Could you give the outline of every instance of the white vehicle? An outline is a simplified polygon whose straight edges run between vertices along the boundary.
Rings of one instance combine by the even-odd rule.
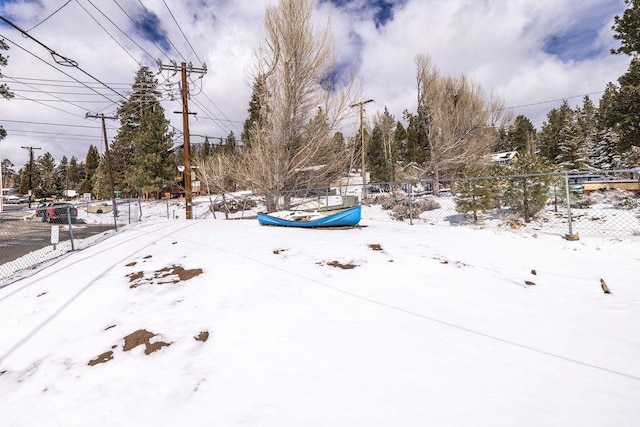
[[[5,203],[10,204],[19,204],[24,203],[27,201],[25,199],[14,195],[4,196]]]

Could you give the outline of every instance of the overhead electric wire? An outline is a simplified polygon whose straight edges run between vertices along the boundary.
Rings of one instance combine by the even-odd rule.
[[[83,128],[98,129],[102,128],[99,126],[76,125],[59,123],[45,122],[29,121],[21,120],[12,120],[2,119],[2,122],[13,123],[19,123],[36,125],[51,126],[68,127]]]
[[[116,1],[118,0],[113,0],[114,2],[127,17],[137,26],[141,26],[134,18],[130,16],[128,12]],[[152,43],[160,52],[162,54],[169,60],[170,60],[170,58],[167,54],[154,40],[150,40]]]
[[[68,80],[50,79],[39,78],[17,77],[13,77],[11,78],[17,81],[21,80],[36,81],[46,82],[65,83],[74,83]],[[131,87],[131,83],[119,83],[111,82],[106,84],[114,86],[120,86]],[[95,85],[100,85],[95,82],[88,82],[80,81],[73,79],[77,82],[82,86],[94,84]],[[30,83],[33,84],[45,84],[43,83]],[[68,87],[78,87],[76,85]],[[8,77],[5,73],[3,76]]]
[[[73,0],[68,0],[68,1],[44,19],[34,26],[27,30],[26,31],[28,32],[34,29],[46,21],[57,13],[71,2]]]
[[[119,46],[139,65],[137,66],[141,66],[141,63],[113,36],[88,10],[81,4],[80,4],[78,0],[76,0],[76,2],[96,23],[99,27],[103,29],[106,34]],[[129,37],[125,32],[124,34],[128,37]],[[138,45],[134,42],[139,48],[140,46]],[[115,27],[119,29],[117,26]],[[93,5],[90,1],[89,2]]]
[[[83,83],[64,71],[56,67],[32,52],[13,41],[5,36],[1,36],[5,39],[11,43],[43,62],[58,71],[64,74],[68,77],[76,81],[92,91],[114,103],[119,102],[113,100],[104,94],[100,93],[95,89]],[[116,94],[122,98],[126,98],[124,96],[112,88],[99,81],[95,79],[101,84],[109,89]]]
[[[164,31],[160,25],[158,25],[158,28],[163,35],[164,36],[175,51],[183,60],[183,61],[187,62],[187,60],[177,48],[171,40],[166,32]],[[146,7],[142,2],[143,1],[139,0],[138,1],[144,9],[149,15],[153,15]]]
[[[204,64],[203,63],[197,54],[195,50],[186,36],[182,29],[171,10],[167,4],[165,0],[162,0],[170,15],[173,19],[178,28],[196,57],[200,63],[200,64]]]
[[[77,117],[84,118],[81,115],[64,110],[38,101],[33,100],[33,102],[37,103],[49,108],[72,115]]]
[[[63,101],[68,103],[80,109],[84,109],[84,107],[77,105],[73,102],[65,100],[57,96],[53,95],[51,95],[47,92],[34,87],[31,88],[34,89],[38,92],[51,96],[55,98],[60,101],[48,100],[40,100],[27,98],[26,96],[22,95],[18,95],[18,98],[14,98],[19,100],[21,99],[24,100],[40,101],[55,102]],[[25,84],[25,86],[30,87],[32,87],[28,84]]]
[[[77,69],[95,81],[99,83],[113,92],[121,98],[125,98],[124,96],[95,77],[80,67],[77,62],[58,54],[53,50],[35,38],[13,23],[2,16],[0,16],[1,19],[15,29],[22,33],[25,37],[29,38],[47,50],[57,64],[65,66],[70,66]],[[58,69],[51,64],[43,60],[36,55],[18,45],[14,42],[10,42],[40,59],[57,70],[79,82],[78,80]],[[55,58],[59,58],[63,61],[59,61]],[[100,94],[105,97],[107,96]]]
[[[205,115],[208,118],[218,123],[218,126],[223,130],[228,133],[230,133],[231,129],[221,120],[214,115],[209,109],[196,99],[192,99],[192,103],[194,104],[201,109],[202,109]]]

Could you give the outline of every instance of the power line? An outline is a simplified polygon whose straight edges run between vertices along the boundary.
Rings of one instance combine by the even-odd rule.
[[[76,81],[99,95],[105,98],[114,103],[117,103],[117,101],[114,101],[105,95],[99,92],[95,89],[85,84],[83,84],[78,80],[69,74],[59,69],[45,60],[41,58],[37,55],[31,52],[27,49],[18,44],[7,37],[3,36],[9,42],[43,62],[58,71],[64,74],[68,77]],[[99,81],[97,81],[101,84],[117,94],[122,98],[124,98],[124,96],[110,87]],[[0,19],[3,19],[0,15]]]
[[[62,56],[38,40],[7,19],[0,15],[0,19],[17,30],[25,36],[38,44],[47,50],[58,65],[69,66],[77,69],[95,81],[99,83],[118,95],[120,98],[124,98],[124,96],[95,77],[80,67],[77,62],[69,58]],[[73,78],[67,74],[63,72],[66,76]],[[21,47],[24,50],[30,53],[29,51]],[[17,45],[14,41],[12,43]],[[61,73],[63,71],[58,69]],[[100,94],[105,97],[107,96]],[[45,60],[44,62],[48,64]],[[57,68],[52,66],[53,68]]]
[[[125,9],[116,1],[118,0],[114,0],[114,2],[120,9],[136,26],[141,27],[141,25],[127,13]],[[170,57],[164,51],[155,41],[151,40],[152,44],[159,50],[161,54],[163,54],[166,58],[170,60]]]
[[[19,123],[37,125],[57,126],[64,127],[69,127],[86,128],[97,129],[100,127],[93,126],[79,125],[63,124],[59,123],[43,122],[30,121],[16,120],[10,120],[2,119],[3,122],[12,123]]]
[[[71,134],[54,132],[38,131],[29,130],[15,129],[6,129],[7,131],[20,133],[27,134],[48,135],[52,135],[54,137],[74,137],[87,139],[88,138],[93,139],[94,137],[88,135],[76,134]]]
[[[200,63],[200,64],[204,64],[203,63],[199,57],[183,31],[171,10],[167,4],[165,0],[162,0],[170,15],[173,19],[178,28],[189,46]]]
[[[74,83],[68,80],[50,79],[38,78],[18,77],[11,77],[15,80],[43,81],[44,82],[67,83]],[[80,81],[74,78],[75,81],[83,86],[87,85],[98,84],[94,82],[88,82]],[[128,87],[132,85],[129,83],[117,83],[106,83],[109,85],[126,86]],[[3,74],[4,77],[10,77],[5,75],[7,74]],[[31,84],[36,84],[35,82]],[[37,83],[40,84],[42,83]]]
[[[57,13],[71,2],[71,0],[69,0],[59,8],[44,19],[40,22],[28,30],[25,30],[28,32],[34,29],[46,21]]]
[[[173,43],[166,32],[164,31],[160,25],[158,25],[158,28],[163,35],[176,52],[183,60],[183,61],[187,62],[186,59]],[[149,15],[155,15],[147,9],[145,5],[143,4],[141,0],[137,0],[140,4]]]
[[[105,31],[110,38],[128,54],[138,65],[139,66],[141,66],[141,63],[123,46],[118,41],[99,21],[81,4],[76,0],[76,2],[94,21],[101,28]],[[94,4],[89,1],[89,3]],[[119,29],[117,26],[115,27]]]

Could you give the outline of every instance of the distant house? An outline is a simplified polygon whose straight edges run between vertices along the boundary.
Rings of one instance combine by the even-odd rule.
[[[497,153],[490,155],[491,161],[495,163],[509,163],[517,157],[518,155],[517,151],[508,151],[510,152]]]

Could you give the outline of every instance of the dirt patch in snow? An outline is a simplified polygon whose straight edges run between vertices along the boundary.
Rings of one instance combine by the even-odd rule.
[[[380,244],[369,244],[368,247],[374,251],[381,251],[383,250]]]
[[[144,354],[149,355],[165,347],[171,346],[173,342],[165,342],[160,340],[154,341],[152,339],[158,335],[145,329],[140,329],[129,334],[124,337],[124,342],[121,349],[125,352],[130,351],[140,346],[144,346]],[[100,354],[88,362],[88,366],[94,366],[100,364],[106,363],[115,358],[114,351],[118,347],[117,345],[113,345],[110,350]],[[203,330],[197,335],[193,337],[196,341],[205,342],[208,340],[210,334],[207,330]],[[4,374],[7,371],[1,371],[0,375]],[[115,325],[109,327],[105,330],[109,329],[115,326]]]
[[[89,361],[88,364],[90,366],[94,366],[98,364],[105,363],[113,359],[113,351],[108,351],[99,355],[95,358]]]
[[[167,342],[157,341],[152,343],[150,340],[157,335],[144,329],[140,329],[124,337],[125,342],[123,347],[123,351],[129,351],[141,345],[145,345],[145,354],[148,355],[164,347],[170,346],[172,344]]]
[[[198,341],[205,342],[208,340],[209,336],[209,332],[207,331],[203,331],[198,334],[198,335],[193,338]]]
[[[170,283],[174,284],[183,281],[189,280],[203,273],[203,270],[199,268],[195,269],[185,269],[184,267],[175,265],[162,268],[154,272],[148,277],[146,277],[144,272],[140,271],[128,274],[129,282],[131,283],[130,288],[134,288],[146,284],[165,284]]]
[[[343,264],[343,263],[334,260],[334,261],[327,262],[326,265],[337,268],[344,269],[344,270],[353,269],[357,267],[357,265],[350,263]],[[323,262],[318,262],[317,264],[321,265],[325,265],[325,263]]]

